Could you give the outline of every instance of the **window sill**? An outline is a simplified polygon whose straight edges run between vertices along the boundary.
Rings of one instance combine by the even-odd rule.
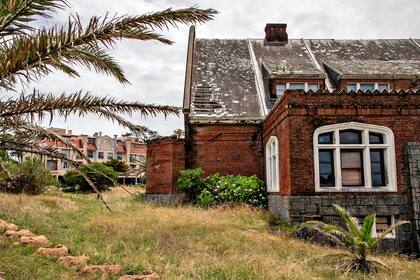
[[[326,193],[324,192],[331,193],[356,193],[360,192],[367,193],[382,193],[386,192],[391,193],[396,193],[399,191],[398,190],[390,188],[372,188],[360,187],[332,188],[326,188],[328,187],[322,188],[320,187],[315,189],[316,194],[317,193]]]

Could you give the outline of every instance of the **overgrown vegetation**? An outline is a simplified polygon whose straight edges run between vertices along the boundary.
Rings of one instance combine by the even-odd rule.
[[[58,186],[58,181],[45,166],[38,157],[28,157],[21,163],[10,160],[4,162],[3,164],[7,167],[9,174],[4,171],[0,173],[0,183],[2,191],[16,194],[21,193],[33,195],[41,194],[49,187]]]
[[[200,206],[210,206],[228,203],[232,204],[244,203],[259,207],[265,207],[267,204],[267,197],[265,189],[264,182],[256,176],[222,176],[217,173],[207,177],[203,177],[203,169],[199,167],[194,169],[187,169],[182,171],[180,176],[176,183],[176,187],[181,190],[194,202]]]
[[[127,172],[129,168],[127,164],[124,162],[120,160],[114,159],[112,159],[105,162],[104,165],[110,167],[115,171],[119,173],[123,173]]]
[[[79,168],[97,187],[99,191],[107,191],[116,184],[116,180],[119,174],[113,168],[101,163],[90,163],[85,165],[80,166]],[[66,192],[74,192],[78,191],[85,192],[91,192],[92,189],[85,179],[80,173],[75,170],[70,170],[63,176],[62,185],[62,190]]]
[[[211,8],[205,10],[194,7],[183,9],[171,9],[140,15],[117,15],[116,11],[112,11],[113,16],[106,15],[102,17],[94,16],[85,21],[76,14],[70,15],[65,19],[56,19],[57,24],[47,25],[53,21],[39,21],[43,18],[50,19],[55,11],[68,8],[70,0],[2,0],[0,6],[0,89],[12,92],[17,91],[16,85],[23,85],[23,94],[0,99],[0,149],[22,153],[28,152],[67,161],[76,168],[80,165],[61,153],[50,142],[55,142],[72,149],[89,163],[89,159],[69,140],[39,125],[44,120],[60,116],[66,119],[73,114],[83,117],[89,114],[93,114],[114,122],[136,133],[147,132],[146,127],[130,122],[120,115],[138,112],[144,117],[160,114],[170,114],[179,115],[180,111],[177,107],[119,100],[107,96],[99,97],[79,89],[73,93],[44,93],[37,90],[26,92],[33,81],[38,81],[54,71],[60,71],[71,77],[80,77],[80,66],[113,77],[119,82],[125,84],[129,82],[123,69],[109,52],[123,39],[142,41],[153,41],[169,45],[174,43],[159,32],[163,29],[176,27],[180,24],[198,24],[211,20],[217,12]],[[106,205],[95,185],[90,185]],[[5,166],[0,163],[0,169],[4,170]]]
[[[373,229],[376,222],[376,215],[372,214],[365,217],[360,227],[358,226],[357,219],[353,217],[343,208],[337,205],[333,205],[337,213],[341,218],[345,224],[345,228],[339,226],[328,224],[318,221],[311,221],[304,223],[309,227],[319,231],[349,249],[350,253],[350,259],[342,264],[342,266],[345,272],[352,271],[360,271],[364,273],[370,273],[377,272],[384,264],[375,260],[368,258],[372,250],[376,248],[385,237],[401,225],[409,223],[408,221],[400,221],[383,232],[377,235],[373,236]]]
[[[120,188],[116,187],[103,194],[114,212],[105,212],[96,199],[96,195],[77,194],[57,192],[36,196],[28,196],[0,194],[0,218],[16,224],[37,234],[45,234],[53,245],[63,244],[69,247],[72,255],[86,254],[91,257],[91,264],[115,263],[121,264],[126,272],[141,273],[145,271],[155,271],[163,280],[250,280],[298,280],[321,279],[348,280],[406,280],[417,279],[420,272],[420,262],[406,257],[389,254],[372,254],[390,268],[386,271],[381,271],[374,275],[366,275],[352,271],[346,276],[336,268],[334,260],[327,259],[323,256],[343,253],[344,250],[320,246],[292,238],[283,231],[268,231],[266,211],[248,207],[220,207],[205,209],[190,206],[174,207],[165,207],[140,201]],[[36,248],[16,246],[4,237],[0,242],[0,270],[4,279],[23,280],[31,279],[35,280],[80,279],[75,277],[75,271],[64,267],[51,260],[34,255]],[[96,277],[95,279],[117,280],[117,277]],[[132,192],[139,191],[138,187],[128,189]]]

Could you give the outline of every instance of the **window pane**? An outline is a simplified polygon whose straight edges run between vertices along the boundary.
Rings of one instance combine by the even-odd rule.
[[[356,91],[357,89],[357,84],[355,83],[350,83],[352,84],[347,84],[347,91]]]
[[[383,139],[383,135],[378,133],[374,133],[370,132],[369,135],[369,143],[372,144],[382,144],[384,143]]]
[[[333,133],[332,132],[328,133],[320,134],[318,137],[318,143],[321,144],[332,144],[333,142]]]
[[[384,154],[384,150],[378,149],[371,149],[370,153],[371,167],[372,186],[375,187],[379,187],[384,186],[386,185],[385,178],[385,173]]]
[[[363,163],[362,154],[362,150],[341,150],[341,166],[342,186],[364,186],[363,175],[363,168],[362,161]]]
[[[278,96],[282,96],[286,88],[286,84],[277,84],[276,87],[276,95]]]
[[[290,83],[289,85],[289,89],[293,90],[304,89],[305,89],[305,83]]]
[[[335,187],[334,169],[333,154],[333,150],[320,150],[319,153],[319,158],[320,160],[319,165],[320,179],[320,183],[321,187]]]
[[[390,216],[377,216],[376,219],[376,232],[377,234],[381,233],[385,231],[391,226],[392,222],[392,220]]]
[[[360,86],[360,90],[363,91],[373,91],[375,87],[375,84],[373,83],[361,83]]]
[[[388,85],[387,83],[378,83],[378,89],[381,93],[383,91],[387,91],[389,90]]]
[[[320,150],[319,153],[319,157],[320,163],[331,163],[333,160],[332,154],[332,150]]]
[[[342,165],[341,163],[342,168],[361,168],[361,151],[347,151],[343,150],[345,151],[341,151],[341,157]]]
[[[361,136],[361,131],[353,130],[343,130],[339,132],[340,138],[340,144],[360,144],[362,143]]]
[[[328,163],[320,163],[319,167],[320,169],[320,173],[327,174],[332,174],[332,164]]]
[[[319,87],[318,83],[309,83],[308,86],[308,90],[316,91],[320,88]]]

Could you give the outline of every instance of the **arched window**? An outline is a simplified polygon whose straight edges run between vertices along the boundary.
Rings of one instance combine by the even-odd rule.
[[[278,192],[279,190],[279,168],[278,141],[276,137],[272,135],[266,145],[266,160],[267,182],[267,191],[270,192]]]
[[[386,127],[353,122],[322,126],[315,131],[313,140],[314,144],[315,190],[321,192],[336,191],[343,192],[347,191],[362,192],[367,191],[392,192],[397,190],[395,158],[394,137],[392,130]]]

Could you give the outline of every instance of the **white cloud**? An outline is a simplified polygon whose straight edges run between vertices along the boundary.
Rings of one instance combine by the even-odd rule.
[[[350,1],[344,0],[303,0],[299,1],[287,0],[231,0],[227,1],[193,0],[172,1],[132,0],[115,1],[111,0],[72,0],[70,12],[77,12],[85,21],[92,15],[117,14],[140,14],[172,7],[176,8],[191,6],[197,4],[202,8],[216,8],[220,13],[213,21],[197,27],[197,37],[224,38],[263,38],[263,29],[267,22],[287,22],[289,38],[399,38],[420,37],[420,6],[418,0],[354,0]],[[31,85],[46,92],[71,92],[83,89],[99,95],[108,95],[123,99],[148,103],[168,104],[180,106],[182,102],[188,27],[184,26],[177,29],[172,29],[163,33],[176,42],[174,46],[165,46],[152,42],[134,42],[124,41],[112,52],[124,68],[131,83],[127,85],[121,85],[115,79],[82,69],[82,78],[72,79],[61,73],[54,73]],[[92,133],[99,130],[109,135],[123,133],[124,129],[106,121],[93,116],[82,119],[71,117],[66,123],[61,119],[55,119],[51,125],[70,128],[77,133]],[[183,118],[171,117],[166,120],[162,117],[143,119],[136,115],[130,119],[165,134],[171,134],[174,129],[183,127]],[[65,13],[61,12],[56,18],[57,22],[63,22],[67,19]]]

